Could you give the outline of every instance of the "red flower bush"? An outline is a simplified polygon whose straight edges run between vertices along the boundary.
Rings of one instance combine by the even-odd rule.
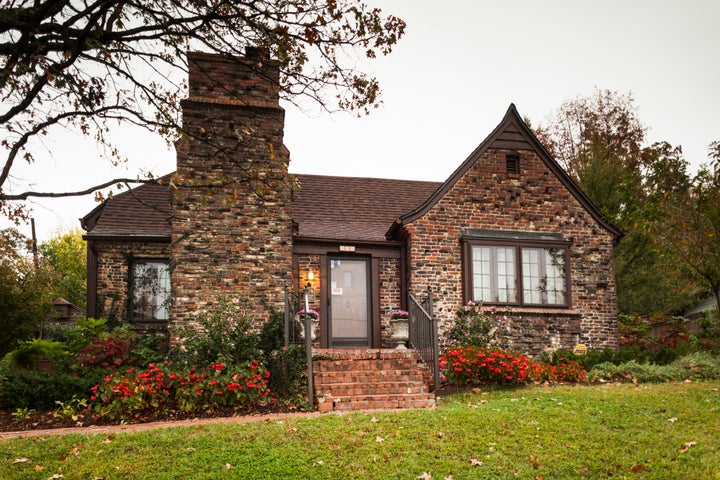
[[[527,357],[499,350],[492,350],[479,347],[469,346],[450,350],[440,357],[440,368],[445,374],[448,383],[459,386],[485,384],[489,383],[498,384],[521,384],[529,382],[528,369],[531,362]]]
[[[269,398],[270,390],[267,386],[270,374],[259,361],[255,360],[240,365],[228,366],[222,363],[213,363],[208,368],[198,369],[193,367],[180,371],[171,369],[167,364],[157,365],[152,363],[146,370],[138,371],[131,369],[106,376],[100,384],[93,387],[90,406],[100,417],[125,418],[135,415],[166,413],[172,410],[184,412],[193,412],[201,409],[205,410],[220,406],[245,407],[262,402]]]
[[[537,382],[579,382],[585,380],[585,369],[576,362],[572,361],[563,361],[556,366],[539,362],[534,362],[524,355],[472,346],[467,346],[449,350],[440,357],[440,369],[449,384],[461,386],[489,384],[512,385],[525,384],[532,381]]]

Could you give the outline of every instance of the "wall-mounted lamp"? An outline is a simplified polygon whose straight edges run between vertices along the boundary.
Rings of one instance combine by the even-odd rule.
[[[310,281],[314,280],[315,277],[314,272],[312,269],[313,268],[309,268],[307,275],[307,279]]]

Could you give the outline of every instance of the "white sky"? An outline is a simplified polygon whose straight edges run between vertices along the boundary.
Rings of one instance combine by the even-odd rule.
[[[707,144],[720,139],[720,27],[720,2],[713,0],[607,0],[600,2],[569,0],[444,1],[430,0],[367,1],[407,21],[406,35],[390,56],[362,66],[364,70],[379,77],[385,105],[367,117],[305,113],[286,105],[285,143],[291,152],[291,172],[443,181],[500,122],[510,103],[515,103],[520,114],[537,126],[566,100],[593,92],[595,87],[634,94],[641,121],[649,127],[648,142],[664,140],[682,146],[686,158],[695,165],[706,161]],[[84,187],[117,176],[135,177],[140,170],[150,170],[159,175],[174,171],[174,154],[160,140],[143,133],[133,133],[131,138],[122,137],[131,161],[125,170],[112,169],[99,155],[93,144],[71,134],[46,139],[53,159],[39,162],[29,171],[37,189]],[[45,201],[34,206],[39,240],[43,241],[58,231],[78,227],[78,220],[97,205],[91,197],[78,199]],[[29,225],[20,229],[29,236]]]

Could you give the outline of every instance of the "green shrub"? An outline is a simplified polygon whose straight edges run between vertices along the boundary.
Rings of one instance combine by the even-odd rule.
[[[468,302],[468,304],[457,309],[454,323],[450,329],[445,333],[443,346],[445,350],[469,345],[486,348],[497,348],[502,349],[507,348],[508,342],[509,321],[506,315],[494,315],[483,311],[481,303]]]
[[[269,386],[274,395],[289,399],[303,397],[307,394],[307,357],[304,345],[291,344],[284,350],[284,312],[276,309],[271,309],[270,319],[265,324],[260,334],[259,345],[263,355],[264,362],[270,372]]]
[[[698,379],[720,379],[720,356],[715,356],[707,352],[694,352],[678,359],[672,363],[672,366],[683,370],[687,378]]]
[[[66,332],[68,350],[75,353],[79,352],[82,348],[106,331],[107,327],[107,320],[103,318],[86,318],[86,319],[77,319],[77,326]]]
[[[56,407],[56,401],[65,402],[70,401],[75,396],[82,398],[88,398],[91,393],[91,389],[102,377],[95,375],[87,375],[80,377],[59,372],[19,371],[7,372],[0,386],[0,408],[10,409],[21,408],[50,409]]]
[[[686,376],[683,370],[677,367],[668,365],[642,364],[633,360],[619,365],[608,362],[596,365],[588,374],[588,380],[591,382],[631,382],[635,383],[640,382],[653,383],[684,380]]]
[[[249,300],[235,297],[229,300],[220,299],[214,309],[200,312],[197,316],[194,325],[183,325],[172,328],[171,336],[177,339],[169,354],[170,361],[178,365],[186,366],[208,364],[215,362],[240,363],[260,358],[261,354],[258,347],[259,336],[251,331],[253,307]]]
[[[45,358],[55,367],[61,369],[66,368],[69,364],[71,355],[67,352],[63,343],[39,339],[35,339],[21,342],[18,348],[8,353],[5,358],[4,363],[6,367],[12,370],[22,369],[29,370],[33,370],[38,368],[38,362],[41,358]]]

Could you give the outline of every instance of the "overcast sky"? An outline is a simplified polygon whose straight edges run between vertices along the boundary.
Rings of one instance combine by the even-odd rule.
[[[707,144],[720,139],[720,27],[720,0],[606,0],[602,2],[546,0],[468,1],[405,0],[367,1],[407,21],[406,35],[390,56],[362,66],[380,79],[385,104],[368,117],[359,118],[346,114],[317,114],[286,105],[285,143],[291,152],[291,172],[443,181],[497,125],[511,103],[536,126],[567,99],[592,94],[595,87],[634,95],[641,120],[649,129],[648,142],[663,141],[682,146],[686,158],[696,165],[707,160]],[[117,176],[136,176],[141,169],[163,175],[174,170],[174,153],[160,140],[141,133],[122,139],[132,162],[122,170],[112,169],[91,144],[69,133],[45,140],[53,156],[35,165],[30,173],[37,189],[82,187]],[[81,199],[48,201],[34,206],[40,240],[79,225],[77,219],[97,206],[91,197]],[[29,236],[30,227],[20,227]]]

